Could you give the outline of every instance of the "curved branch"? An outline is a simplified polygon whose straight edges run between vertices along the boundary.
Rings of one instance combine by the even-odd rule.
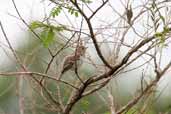
[[[137,51],[143,46],[148,43],[154,39],[155,39],[155,36],[154,36],[147,38],[141,41],[138,45],[133,47],[126,55],[121,61],[121,62],[117,64],[109,71],[108,72],[98,76],[87,79],[89,80],[86,80],[90,82],[88,83],[92,83],[103,79],[106,78],[110,77],[113,73],[114,73],[121,67],[128,62],[129,58]]]
[[[55,78],[53,78],[53,77],[46,74],[44,74],[36,72],[12,72],[4,73],[0,72],[0,75],[6,76],[19,75],[19,76],[22,75],[35,75],[39,76],[53,80],[67,85],[75,89],[79,89],[78,88],[71,84],[63,80],[58,80]]]
[[[78,5],[76,1],[75,2],[71,0],[70,0],[73,5],[77,8],[80,13],[84,18],[87,23],[89,30],[91,38],[95,47],[96,51],[98,55],[102,61],[108,68],[112,69],[113,68],[106,60],[102,54],[101,50],[100,50],[95,36],[94,33],[92,25],[90,21],[91,18],[88,18]],[[106,2],[103,3],[106,4]],[[102,6],[104,6],[103,4]]]

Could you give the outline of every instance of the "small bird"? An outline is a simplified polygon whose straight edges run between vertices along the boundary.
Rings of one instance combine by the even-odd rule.
[[[129,8],[126,8],[127,21],[129,25],[130,24],[131,26],[131,20],[133,16],[133,13],[131,5],[130,6]]]
[[[75,53],[72,54],[65,57],[63,63],[61,73],[59,79],[60,79],[65,72],[69,70],[74,70],[75,66],[75,64],[79,66],[82,64],[80,58],[81,60],[81,56],[82,57],[85,55],[86,47],[85,47],[81,45],[82,46],[78,46],[76,49]]]
[[[61,74],[62,74],[72,68],[75,63],[75,62],[79,60],[79,57],[74,55],[68,55],[70,56],[66,56],[64,59],[63,68],[61,72]]]

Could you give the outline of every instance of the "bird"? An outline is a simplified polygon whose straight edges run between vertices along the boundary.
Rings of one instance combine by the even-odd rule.
[[[130,6],[129,8],[126,8],[126,12],[127,20],[128,24],[131,24],[131,20],[133,16],[133,13],[131,5]]]
[[[81,57],[83,57],[84,56],[87,48],[81,45],[82,46],[78,46],[75,51],[75,52],[70,55],[66,56],[63,61],[61,73],[59,79],[61,78],[63,74],[69,70],[74,70],[75,66],[76,65],[80,66],[82,64],[81,60],[82,62]]]
[[[79,60],[79,57],[74,55],[68,55],[70,56],[66,56],[64,59],[63,68],[61,72],[61,74],[62,74],[72,68],[75,63],[75,62]]]

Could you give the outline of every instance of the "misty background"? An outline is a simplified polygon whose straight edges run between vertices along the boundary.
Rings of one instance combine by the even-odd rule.
[[[22,51],[21,47],[25,46],[29,49],[33,46],[31,46],[27,43],[34,41],[29,31],[27,25],[26,27],[19,18],[15,10],[11,0],[0,0],[0,19],[3,24],[5,30],[11,43],[14,48],[20,50],[18,51],[25,52],[23,51]],[[48,14],[53,6],[50,2],[42,0],[15,0],[18,9],[24,20],[28,23],[29,23],[36,20],[42,20],[44,16]],[[146,68],[147,66],[144,66],[127,73],[120,74],[121,76],[115,80],[121,91],[126,94],[133,96],[140,84],[142,74],[142,70]],[[159,98],[157,102],[158,103],[162,106],[165,106],[166,102],[171,104],[171,68],[165,75],[163,79],[159,83],[157,95],[159,95]],[[8,47],[2,32],[0,32],[0,70],[3,71],[9,71],[14,68],[15,70],[15,65],[13,66],[15,62],[11,59],[11,55],[6,53],[11,51],[7,49],[9,48]],[[118,19],[119,18],[116,14],[112,13],[112,10],[107,7],[105,7],[101,12],[97,14],[97,17],[101,17],[100,20],[97,18],[93,20],[93,25],[94,27],[98,27],[98,25],[104,24],[104,21],[107,22],[106,24],[112,23],[113,21]],[[171,56],[171,46],[168,46],[167,48],[163,50],[162,65],[163,66],[170,60]],[[124,8],[121,3],[117,0],[113,0],[113,4],[119,13],[124,14]],[[66,25],[69,23],[67,17],[66,19],[65,13],[58,15],[57,20],[61,23],[66,23]],[[138,66],[142,63],[143,59],[145,60],[146,58],[142,58],[137,60],[134,64],[130,65],[126,70],[133,68],[136,66]],[[96,59],[96,55],[93,55],[94,49],[89,45],[88,53],[92,55],[94,58],[95,61]],[[76,22],[80,20],[80,18],[75,19],[71,17],[70,20],[74,25],[79,27],[78,23]],[[103,45],[101,49],[107,53],[106,55],[109,53],[105,51],[110,47]],[[138,0],[134,2],[134,8],[142,2]],[[132,35],[130,31],[128,42],[132,42]],[[148,73],[149,71],[149,75],[155,74],[152,72],[153,68],[149,68]],[[0,78],[0,85],[3,85],[4,87],[8,85],[4,84],[1,80],[5,80]],[[3,93],[0,92],[0,100],[2,100],[1,97],[5,99],[7,98],[3,97]],[[10,98],[12,99],[8,99],[10,103],[11,102],[14,102],[15,105],[15,99]],[[126,48],[125,47],[123,54],[124,55],[128,49]],[[93,4],[94,9],[99,4]],[[141,28],[139,28],[139,32],[141,32]],[[2,92],[6,91],[1,89]],[[113,17],[116,17],[116,19],[113,19]],[[36,43],[33,47],[35,46],[36,48]],[[38,53],[41,55],[43,53]],[[29,59],[28,61],[27,65],[28,63],[29,65]],[[87,13],[88,15],[88,10]]]

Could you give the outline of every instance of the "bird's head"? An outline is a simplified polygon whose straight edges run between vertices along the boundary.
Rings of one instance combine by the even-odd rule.
[[[77,54],[81,56],[85,56],[84,55],[86,51],[87,47],[80,45],[82,46],[78,46],[77,50]]]

